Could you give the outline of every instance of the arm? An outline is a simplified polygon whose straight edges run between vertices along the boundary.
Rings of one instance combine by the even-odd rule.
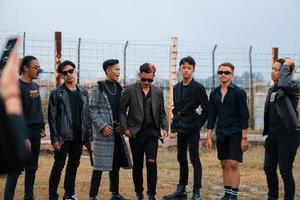
[[[245,91],[244,90],[240,90],[239,92],[238,90],[238,108],[240,121],[241,129],[243,130],[248,128],[249,127],[248,123],[249,117],[249,112],[247,104],[247,95]]]
[[[297,81],[292,80],[292,76],[290,72],[290,66],[288,65],[283,65],[280,70],[280,80],[279,78],[278,86],[284,90],[285,91],[294,94],[298,95],[300,92],[300,82],[295,82]]]
[[[239,114],[241,122],[242,134],[241,144],[241,148],[243,152],[247,151],[248,147],[247,132],[249,116],[249,113],[247,103],[247,96],[245,91],[241,90],[238,94],[238,100]]]
[[[125,89],[121,97],[120,110],[120,122],[122,127],[126,130],[128,129],[127,124],[127,113],[128,107],[130,103],[130,95],[128,89],[129,88]]]
[[[215,124],[217,117],[217,113],[215,107],[213,103],[213,95],[214,91],[213,90],[210,94],[209,103],[208,121],[207,125],[207,129],[209,129],[213,130],[215,126]]]
[[[201,126],[199,127],[202,127],[206,121],[208,117],[209,109],[209,103],[207,95],[204,87],[201,86],[199,93],[198,99],[200,103],[201,108],[202,110],[200,116],[200,124]]]
[[[87,109],[86,109],[84,117],[85,123],[84,123],[87,136],[86,134],[86,142],[94,141],[93,140],[92,126],[92,122],[90,117],[89,104],[89,98],[87,93],[86,95]]]
[[[57,126],[58,102],[57,92],[54,89],[50,94],[48,106],[48,118],[50,133],[51,142],[52,144],[56,143],[60,141]]]
[[[168,122],[166,116],[164,103],[164,99],[162,91],[160,93],[160,120],[161,126],[164,131],[168,131]]]
[[[101,110],[102,110],[100,102],[100,92],[98,86],[95,86],[93,89],[89,105],[89,112],[91,121],[94,126],[97,130],[101,130],[107,126],[108,125],[107,122],[104,121],[101,116]]]

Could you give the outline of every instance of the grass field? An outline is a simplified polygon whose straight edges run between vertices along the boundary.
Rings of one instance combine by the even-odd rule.
[[[244,162],[241,166],[241,183],[239,197],[240,200],[262,200],[266,199],[267,188],[266,183],[265,176],[263,172],[263,159],[264,155],[262,146],[253,146],[244,156]],[[167,148],[159,148],[158,165],[158,169],[157,199],[162,199],[162,196],[174,190],[178,181],[178,164],[176,158],[176,147],[171,147]],[[216,151],[208,152],[201,148],[201,159],[203,167],[203,187],[201,191],[203,200],[211,200],[222,194],[223,190],[221,171],[220,165],[216,158]],[[40,158],[40,162],[35,187],[36,200],[48,199],[48,181],[50,172],[53,162],[53,155],[44,151]],[[76,190],[78,198],[83,200],[88,199],[88,194],[92,169],[89,163],[89,159],[87,156],[83,155],[77,175]],[[131,170],[121,170],[120,183],[121,193],[132,199],[135,198],[133,183],[131,174]],[[296,199],[300,199],[300,155],[299,151],[294,164],[294,175],[296,182]],[[104,173],[98,198],[102,200],[109,199],[109,191],[108,173]],[[23,183],[24,177],[23,174],[20,178],[17,186],[15,200],[21,200],[23,196]],[[3,199],[3,194],[5,181],[5,177],[0,177],[0,199]],[[190,174],[188,190],[191,196],[192,182],[192,173]],[[61,197],[63,194],[63,177],[59,188],[59,193]],[[283,186],[280,178],[280,196],[283,197]],[[190,172],[192,172],[192,164],[190,167]],[[144,182],[144,187],[147,185]]]

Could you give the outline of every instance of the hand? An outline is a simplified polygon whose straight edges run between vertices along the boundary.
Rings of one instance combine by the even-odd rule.
[[[161,132],[161,136],[158,138],[163,139],[164,139],[168,137],[168,132],[165,130],[164,130]]]
[[[175,138],[177,134],[176,132],[170,132],[169,137],[171,138]]]
[[[116,127],[115,130],[116,133],[120,134],[124,132],[123,129],[123,127],[119,125],[119,126]]]
[[[5,103],[5,107],[8,114],[14,114],[21,115],[22,113],[22,109],[20,97],[20,91],[19,87],[17,74],[19,69],[20,63],[20,61],[18,57],[17,51],[14,49],[11,53],[10,57],[9,57],[1,76],[0,81],[0,89],[1,95]],[[18,47],[19,41],[18,39],[16,46],[17,47]]]
[[[46,137],[46,134],[45,130],[41,130],[40,135],[41,139],[42,138]]]
[[[29,152],[30,150],[31,152],[31,143],[29,139],[25,139],[25,146]]]
[[[131,130],[127,129],[125,132],[125,135],[130,138],[131,137],[134,135],[129,131]]]
[[[247,139],[248,138],[242,138],[241,143],[241,149],[244,153],[245,152],[248,150],[249,146]]]
[[[113,127],[109,125],[108,125],[104,127],[103,130],[103,135],[106,137],[108,137],[112,135],[113,133]]]
[[[60,151],[61,147],[61,143],[60,142],[56,142],[52,144],[52,145],[54,149],[54,150],[59,151]]]
[[[212,148],[212,140],[209,136],[206,140],[205,145],[206,148],[209,152]]]
[[[283,65],[286,65],[290,67],[294,65],[294,61],[290,58],[285,58],[285,61]]]

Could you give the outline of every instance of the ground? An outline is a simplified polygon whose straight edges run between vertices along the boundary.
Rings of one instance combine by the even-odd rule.
[[[261,200],[266,199],[267,188],[265,176],[263,172],[263,146],[252,146],[248,152],[244,155],[244,162],[241,166],[241,183],[239,197],[240,200]],[[173,191],[175,188],[178,181],[178,164],[176,158],[176,147],[159,148],[158,165],[157,199],[162,199],[162,196]],[[203,187],[201,191],[203,200],[210,200],[214,199],[223,192],[222,179],[220,165],[216,158],[216,151],[208,152],[201,148],[200,153],[203,169]],[[36,200],[48,199],[48,181],[51,168],[53,161],[53,155],[47,151],[43,151],[40,158],[40,162],[35,188]],[[80,200],[88,199],[88,194],[92,169],[90,165],[89,158],[85,155],[83,155],[77,176],[76,189],[77,195]],[[133,200],[135,196],[132,178],[130,170],[121,170],[120,192]],[[294,163],[294,175],[296,183],[296,199],[300,199],[300,155],[298,150],[298,154]],[[98,198],[102,200],[109,199],[109,190],[108,173],[104,173]],[[23,195],[23,184],[24,176],[22,175],[19,180],[16,192],[16,200],[21,200]],[[3,199],[3,193],[5,181],[5,177],[0,177],[0,199]],[[189,186],[189,195],[191,195],[192,181],[192,173],[190,172]],[[63,177],[59,188],[60,197],[63,193]],[[283,186],[280,178],[280,195],[283,199]],[[191,172],[192,172],[192,165],[189,165]],[[146,187],[146,183],[144,183],[144,187]]]

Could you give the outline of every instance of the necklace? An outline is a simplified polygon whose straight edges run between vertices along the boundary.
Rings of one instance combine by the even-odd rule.
[[[104,80],[104,84],[107,90],[110,94],[111,95],[113,96],[116,95],[117,92],[116,83],[114,83],[114,92],[111,92],[107,85],[105,81]]]

